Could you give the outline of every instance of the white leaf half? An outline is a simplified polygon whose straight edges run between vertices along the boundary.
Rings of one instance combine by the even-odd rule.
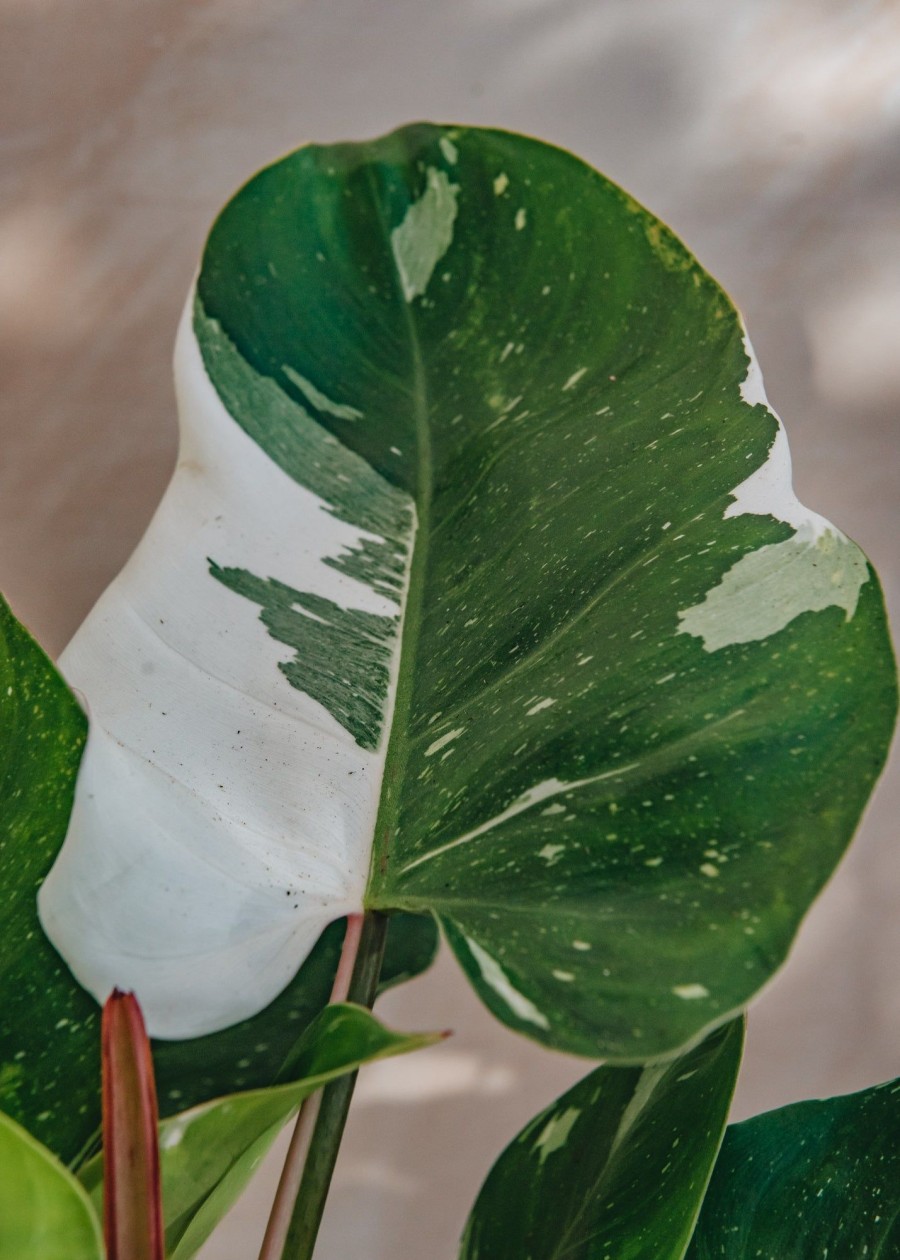
[[[66,843],[38,898],[42,925],[81,983],[102,1002],[114,986],[136,992],[155,1037],[184,1038],[217,1031],[257,1012],[284,989],[329,921],[361,909],[381,786],[398,662],[400,619],[396,602],[323,561],[359,547],[361,531],[337,518],[324,501],[286,475],[229,416],[204,369],[192,325],[190,300],[179,330],[175,359],[180,435],[179,465],[138,551],[99,601],[61,658],[60,668],[71,685],[89,699],[90,732]],[[349,608],[396,619],[388,698],[377,749],[365,750],[324,706],[288,682],[280,668],[293,654],[260,626],[259,608],[210,576],[210,557]]]

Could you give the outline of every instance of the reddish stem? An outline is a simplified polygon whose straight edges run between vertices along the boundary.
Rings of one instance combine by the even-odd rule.
[[[258,1260],[279,1260],[284,1250],[295,1202],[298,1194],[312,1137],[321,1105],[322,1091],[318,1090],[301,1105],[277,1189]],[[331,1004],[346,1001],[358,953],[364,918],[362,913],[348,915],[344,939],[330,999]]]
[[[134,995],[115,990],[104,1006],[101,1029],[103,1135],[104,1168],[104,1232],[108,1260],[164,1260],[164,1241],[158,1141],[158,1112],[151,1052],[140,1008]]]

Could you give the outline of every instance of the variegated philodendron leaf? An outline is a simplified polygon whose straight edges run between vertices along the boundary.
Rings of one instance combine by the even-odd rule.
[[[741,1006],[782,960],[799,920],[842,852],[883,759],[896,701],[879,585],[857,547],[793,496],[787,447],[730,301],[669,231],[616,187],[568,154],[520,136],[423,124],[366,144],[304,148],[259,174],[230,202],[213,229],[177,344],[176,368],[183,440],[178,470],[145,540],[63,657],[65,673],[89,700],[93,723],[68,843],[41,897],[43,923],[80,978],[100,996],[115,982],[136,990],[157,1036],[192,1036],[253,1014],[283,987],[327,921],[363,906],[435,913],[475,987],[501,1020],[554,1046],[628,1061],[671,1050]]]

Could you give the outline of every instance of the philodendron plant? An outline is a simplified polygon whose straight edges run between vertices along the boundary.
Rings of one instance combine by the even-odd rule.
[[[182,440],[177,470],[144,540],[62,656],[59,675],[7,609],[2,612],[4,746],[2,1024],[0,1055],[0,1255],[23,1260],[99,1258],[99,1005],[115,987],[135,992],[154,1043],[166,1250],[178,1260],[194,1255],[279,1130],[305,1098],[288,1187],[261,1251],[266,1258],[310,1256],[357,1066],[378,1056],[416,1050],[435,1037],[389,1032],[368,1011],[379,988],[425,970],[441,932],[483,1003],[512,1031],[604,1064],[524,1128],[491,1170],[463,1234],[462,1260],[690,1260],[899,1254],[900,1086],[789,1108],[725,1131],[748,1002],[783,961],[801,919],[844,851],[884,759],[896,711],[895,675],[878,581],[857,546],[793,495],[787,445],[733,304],[668,229],[615,185],[562,150],[504,132],[419,124],[370,143],[304,147],[253,177],[215,221],[178,335],[175,364]]]

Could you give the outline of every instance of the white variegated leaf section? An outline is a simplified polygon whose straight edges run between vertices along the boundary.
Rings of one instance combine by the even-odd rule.
[[[825,518],[804,506],[793,491],[790,449],[782,422],[768,403],[758,362],[745,330],[744,343],[749,362],[747,375],[741,387],[741,398],[751,405],[764,405],[777,420],[778,428],[766,461],[732,491],[732,501],[724,513],[726,519],[749,515],[768,516],[791,526],[795,534],[780,543],[769,544],[740,558],[698,605],[679,611],[679,632],[702,638],[705,651],[713,652],[732,645],[763,640],[780,631],[800,615],[833,607],[842,608],[848,621],[855,613],[860,590],[869,577],[867,562],[860,549]]]
[[[255,603],[237,596],[209,574],[210,557],[348,607],[397,618],[397,605],[354,578],[322,562],[360,544],[360,530],[337,519],[326,503],[286,475],[229,416],[205,372],[191,323],[189,302],[176,345],[176,377],[181,433],[179,463],[166,494],[137,552],[100,600],[60,660],[63,675],[86,700],[91,726],[67,840],[38,900],[43,927],[81,982],[102,1002],[114,985],[137,993],[152,1036],[177,1039],[213,1032],[258,1012],[285,987],[329,921],[362,908],[381,784],[399,654],[399,617],[382,739],[375,751],[364,750],[324,706],[290,685],[278,666],[294,653],[265,632]]]

